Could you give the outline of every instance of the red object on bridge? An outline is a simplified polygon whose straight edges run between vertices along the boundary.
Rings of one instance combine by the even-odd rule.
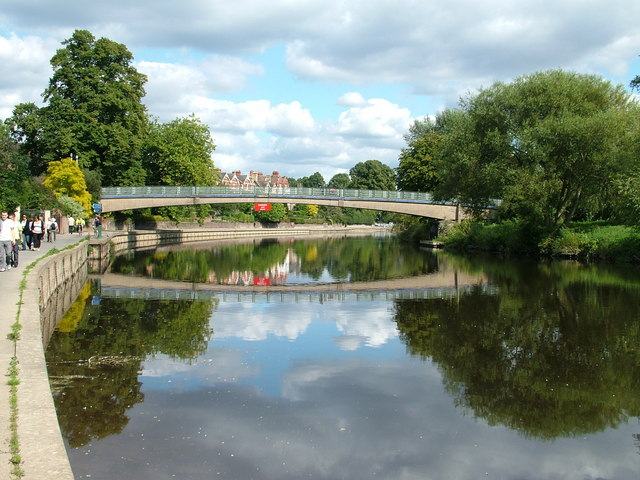
[[[271,284],[270,278],[267,277],[255,276],[253,282],[254,286],[270,286]]]
[[[271,203],[255,203],[254,206],[254,211],[271,211]]]

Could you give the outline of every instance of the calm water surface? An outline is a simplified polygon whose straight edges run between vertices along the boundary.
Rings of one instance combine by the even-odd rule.
[[[387,236],[206,246],[149,252],[118,259],[110,274],[87,284],[53,337],[46,353],[56,406],[75,476],[79,479],[479,479],[639,479],[640,466],[640,271],[636,268],[595,267],[571,262],[531,262],[459,257],[414,249]]]

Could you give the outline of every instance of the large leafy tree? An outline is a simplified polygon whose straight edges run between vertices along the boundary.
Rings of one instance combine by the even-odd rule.
[[[211,156],[215,148],[209,128],[192,115],[185,118],[178,118],[168,123],[151,122],[148,135],[143,145],[143,167],[146,172],[146,185],[157,185],[211,186],[217,184],[218,180],[214,167]],[[209,205],[204,204],[190,207],[165,207],[160,209],[158,213],[175,221],[188,220],[195,218],[202,220],[209,215],[211,209]]]
[[[495,198],[503,199],[501,210],[505,214],[553,229],[570,221],[580,212],[596,215],[603,211],[614,183],[619,177],[632,171],[637,160],[636,150],[639,128],[639,108],[622,86],[614,86],[600,77],[553,70],[520,77],[510,84],[498,83],[462,100],[460,110],[444,112],[443,137],[434,154],[439,183],[435,192],[441,198],[456,198],[464,203],[481,208]]]
[[[78,156],[80,167],[100,172],[104,185],[135,185],[144,183],[144,174],[140,159],[140,146],[145,134],[147,121],[145,108],[141,101],[145,93],[144,88],[146,76],[138,72],[131,64],[133,57],[125,46],[105,38],[96,39],[88,30],[76,30],[51,59],[53,74],[43,94],[45,106],[40,108],[31,103],[17,105],[9,122],[15,136],[32,159],[32,170],[35,175],[45,171],[50,162],[72,155]]]
[[[0,210],[14,211],[19,205],[24,211],[37,210],[44,208],[51,209],[57,206],[57,201],[53,192],[47,187],[36,181],[30,174],[29,170],[28,157],[19,152],[18,145],[12,140],[7,126],[0,124]]]
[[[394,170],[392,168],[384,164],[378,160],[366,160],[368,161],[358,163],[350,169],[349,175],[351,179],[350,188],[372,190],[396,190]]]
[[[208,186],[217,184],[218,180],[211,157],[216,147],[212,140],[209,128],[192,115],[185,118],[178,118],[169,123],[161,124],[155,121],[151,124],[148,136],[144,144],[143,165],[147,175],[147,185],[177,185]]]
[[[338,173],[333,176],[328,183],[327,187],[331,188],[340,189],[346,189],[350,187],[351,180],[348,174],[344,173]]]
[[[439,142],[441,138],[436,121],[427,119],[423,120],[416,120],[410,128],[410,133],[404,136],[408,146],[402,149],[399,159],[399,165],[396,170],[396,179],[399,189],[406,191],[421,191],[432,192],[439,182],[434,157],[438,150]]]
[[[298,182],[302,187],[309,188],[322,188],[326,185],[323,176],[319,172],[315,172],[315,173],[308,177],[302,177]]]

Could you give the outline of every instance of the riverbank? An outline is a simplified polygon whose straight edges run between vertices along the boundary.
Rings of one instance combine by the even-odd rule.
[[[604,261],[610,263],[640,263],[640,231],[637,227],[621,225],[610,225],[600,222],[576,222],[560,229],[555,234],[546,234],[541,230],[520,224],[516,221],[507,221],[490,225],[475,221],[468,221],[453,225],[437,239],[444,247],[454,251],[467,251],[471,250],[512,254],[522,254],[556,258],[571,258],[583,260]]]

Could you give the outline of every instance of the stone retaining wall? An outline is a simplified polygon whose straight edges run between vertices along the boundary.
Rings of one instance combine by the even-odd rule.
[[[46,346],[57,323],[76,298],[87,277],[87,242],[82,242],[71,249],[63,251],[39,261],[27,277],[27,283],[24,290],[20,316],[21,329],[20,338],[16,345],[20,383],[18,387],[18,436],[25,479],[41,479],[74,480],[59,426],[48,378],[45,356]]]

